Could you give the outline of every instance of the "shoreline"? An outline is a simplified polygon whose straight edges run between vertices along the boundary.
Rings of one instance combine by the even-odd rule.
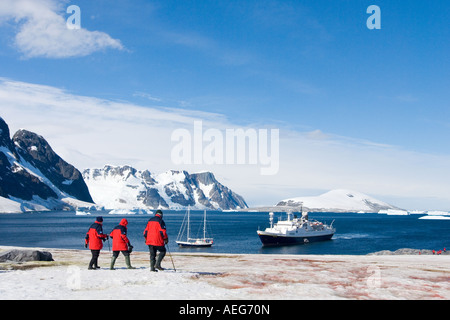
[[[96,270],[86,270],[91,255],[89,250],[65,249],[31,248],[0,246],[0,253],[13,249],[49,251],[53,256],[54,262],[0,263],[0,296],[6,300],[16,299],[63,300],[69,299],[94,300],[116,299],[227,300],[257,299],[262,300],[334,299],[355,300],[415,299],[427,300],[432,299],[445,300],[450,299],[450,255],[290,255],[187,253],[172,253],[172,258],[176,269],[175,273],[168,253],[161,265],[169,270],[154,273],[149,271],[149,252],[132,252],[131,263],[137,269],[127,270],[122,254],[116,261],[116,270],[109,270],[110,252],[101,251],[99,262],[102,269]]]
[[[198,255],[225,256],[229,255],[234,256],[244,255],[255,256],[278,256],[276,255],[283,256],[371,256],[375,255],[379,256],[386,255],[450,255],[450,251],[443,247],[444,248],[428,249],[402,248],[395,250],[383,250],[361,254],[335,254],[331,253],[321,254],[292,254],[270,253],[237,253],[215,252],[189,252],[171,251],[171,255]],[[26,250],[30,250],[33,249],[42,251],[57,250],[82,251],[89,251],[89,249],[60,248],[56,247],[45,247],[5,245],[0,245],[0,253],[6,249],[4,248],[14,248]],[[101,251],[102,254],[108,253],[110,249],[104,247]],[[133,250],[133,253],[148,253],[148,251]],[[436,252],[440,251],[439,254]]]

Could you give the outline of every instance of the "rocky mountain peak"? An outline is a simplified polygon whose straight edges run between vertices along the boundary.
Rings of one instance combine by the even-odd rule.
[[[13,149],[12,144],[12,142],[10,136],[10,132],[9,127],[2,117],[0,117],[0,147],[5,147],[10,150]]]
[[[87,169],[82,173],[96,203],[111,209],[135,208],[135,207],[155,209],[181,209],[189,207],[196,209],[226,210],[240,208],[247,208],[247,204],[243,198],[217,181],[213,173],[209,172],[196,173],[192,174],[183,170],[171,170],[158,174],[153,174],[147,170],[141,171],[128,166],[113,166],[107,165],[102,169]]]
[[[94,203],[80,172],[57,155],[46,140],[41,136],[30,131],[22,129],[17,131],[11,140],[8,124],[0,117],[0,147],[4,148],[0,150],[0,196],[18,202],[19,211],[51,209],[60,209],[71,207],[63,199],[80,203]]]
[[[92,198],[79,170],[65,161],[57,154],[53,150],[47,141],[41,136],[35,133],[23,129],[16,132],[12,139],[19,153],[24,159],[35,167],[59,189],[75,197],[80,200],[87,202],[93,202]]]

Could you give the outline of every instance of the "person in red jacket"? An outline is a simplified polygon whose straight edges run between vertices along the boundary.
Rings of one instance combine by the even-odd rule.
[[[86,234],[85,241],[85,248],[89,247],[91,251],[92,257],[90,261],[88,269],[93,270],[100,268],[98,265],[98,259],[100,251],[103,247],[103,242],[108,239],[107,235],[103,234],[102,223],[103,223],[103,219],[100,215],[96,220],[90,227]]]
[[[119,226],[116,226],[110,234],[110,236],[113,240],[113,247],[112,245],[113,254],[111,260],[110,270],[114,270],[114,265],[118,256],[119,256],[120,252],[124,255],[126,264],[128,269],[135,269],[131,265],[130,258],[130,254],[132,251],[133,247],[130,242],[127,236],[127,228],[128,222],[125,218],[120,221]]]
[[[155,269],[164,270],[161,266],[161,262],[166,254],[166,250],[165,246],[168,242],[168,235],[167,235],[165,223],[162,218],[163,214],[161,210],[157,210],[154,217],[149,220],[143,234],[147,245],[148,245],[150,254],[150,271],[158,271]],[[156,258],[157,250],[159,252],[157,260]]]

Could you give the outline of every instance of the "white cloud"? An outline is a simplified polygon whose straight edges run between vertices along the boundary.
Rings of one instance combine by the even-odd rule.
[[[216,126],[224,122],[224,118],[220,115],[205,112],[174,109],[159,107],[146,107],[124,102],[120,102],[70,94],[69,92],[53,87],[8,80],[0,78],[0,114],[10,126],[12,133],[22,127],[44,136],[60,155],[81,169],[96,166],[102,166],[107,163],[120,165],[125,164],[135,165],[139,168],[161,171],[170,169],[170,151],[171,145],[170,138],[172,131],[177,128],[190,126],[196,119],[201,118],[209,125]]]
[[[104,32],[96,31],[90,31],[82,28],[77,30],[67,28],[66,21],[63,16],[65,11],[60,2],[53,0],[2,0],[0,3],[0,21],[5,20],[13,20],[18,24],[17,33],[15,37],[14,43],[18,50],[22,53],[25,58],[34,58],[38,57],[53,58],[64,58],[85,56],[97,51],[110,48],[120,50],[124,48],[120,41],[113,38]]]
[[[136,97],[141,97],[149,100],[155,102],[162,102],[163,100],[161,98],[155,97],[150,94],[143,92],[136,92],[132,95]]]
[[[139,169],[148,169],[154,172],[160,172],[170,169],[183,169],[193,172],[204,170],[213,171],[220,181],[244,196],[250,205],[273,204],[282,199],[338,188],[352,189],[366,193],[407,209],[450,209],[450,172],[448,168],[450,156],[428,154],[409,151],[394,146],[378,144],[354,138],[342,137],[319,131],[301,132],[280,128],[280,163],[278,175],[262,176],[258,165],[174,165],[171,159],[171,152],[174,144],[171,140],[171,135],[175,129],[184,128],[192,131],[195,120],[202,120],[205,129],[210,128],[222,130],[242,127],[228,121],[223,115],[192,110],[141,106],[135,104],[76,95],[58,88],[15,81],[0,78],[0,114],[9,125],[12,133],[21,128],[33,131],[45,137],[58,154],[80,169],[91,167],[101,167],[107,163],[118,165],[130,164]],[[258,124],[255,129],[264,128]]]

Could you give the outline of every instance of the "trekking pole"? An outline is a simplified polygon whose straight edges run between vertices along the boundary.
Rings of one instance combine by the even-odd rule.
[[[173,259],[171,253],[169,249],[169,247],[167,244],[166,248],[167,246],[167,250],[171,259],[174,270],[176,273],[176,270]]]

